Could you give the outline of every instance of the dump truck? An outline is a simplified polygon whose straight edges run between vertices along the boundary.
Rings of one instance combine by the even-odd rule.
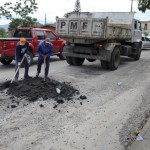
[[[135,13],[131,12],[76,12],[69,13],[67,18],[61,18],[57,17],[56,22],[56,34],[66,40],[66,44],[63,50],[63,54],[66,58],[67,64],[79,66],[83,64],[84,60],[87,59],[90,63],[96,60],[100,60],[101,64],[101,67],[105,69],[116,70],[120,63],[120,56],[125,56],[133,58],[135,60],[140,60],[142,42],[141,41],[142,36],[141,25],[140,21],[134,18]]]

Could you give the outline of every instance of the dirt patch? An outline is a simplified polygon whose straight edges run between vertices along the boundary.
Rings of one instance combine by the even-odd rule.
[[[0,84],[0,90],[4,90],[7,89],[6,92],[6,94],[14,96],[20,98],[24,98],[30,102],[32,102],[36,101],[40,98],[42,98],[44,100],[50,99],[54,99],[57,103],[62,104],[66,101],[72,100],[73,96],[76,95],[80,94],[80,92],[72,86],[71,85],[70,83],[62,82],[63,83],[48,78],[45,83],[43,80],[43,78],[31,78],[23,80],[17,82],[13,82],[11,85],[8,81]],[[81,99],[86,99],[86,96],[84,96],[80,95]],[[59,89],[57,89],[58,87]],[[59,92],[57,91],[59,90]]]

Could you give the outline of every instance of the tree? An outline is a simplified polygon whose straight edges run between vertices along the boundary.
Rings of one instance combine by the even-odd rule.
[[[67,18],[68,18],[68,17],[71,12],[68,12],[64,14],[64,17]],[[72,10],[72,12],[73,12],[73,11]]]
[[[14,4],[11,2],[7,2],[2,6],[0,6],[0,19],[3,16],[7,18],[8,19],[12,20],[13,18],[12,14],[13,12],[17,15],[20,15],[22,19],[23,18],[27,18],[25,17],[29,15],[27,14],[33,14],[35,10],[36,11],[38,9],[37,4],[35,1],[36,0],[19,0],[19,2],[17,2]]]
[[[139,0],[138,7],[139,11],[145,12],[147,9],[150,9],[150,0]]]
[[[78,12],[76,13],[81,12],[81,8],[80,1],[78,0],[76,0],[75,5],[75,6],[74,10],[66,13],[64,15],[65,18],[68,18],[69,14],[73,12]]]
[[[9,24],[9,29],[8,27],[9,31],[11,31],[15,29],[15,28],[20,26],[25,27],[32,27],[37,21],[37,19],[36,18],[32,18],[28,16],[24,19],[16,18],[17,19],[12,19],[12,20]]]
[[[22,19],[16,18],[17,19],[12,19],[12,20],[9,24],[8,30],[10,31],[14,30],[14,29],[22,24]]]
[[[76,0],[75,5],[74,12],[81,12],[80,0]]]
[[[0,37],[6,37],[6,32],[4,28],[0,28]]]
[[[28,16],[23,20],[22,25],[24,27],[32,27],[37,21],[37,19],[36,18],[32,18]]]

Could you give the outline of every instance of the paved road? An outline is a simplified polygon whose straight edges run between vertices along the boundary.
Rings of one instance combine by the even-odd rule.
[[[124,146],[120,142],[120,131],[125,130],[124,126],[128,121],[129,118],[133,117],[142,104],[146,104],[142,110],[144,112],[150,105],[148,101],[150,95],[149,91],[150,87],[150,50],[143,50],[141,58],[138,62],[126,57],[121,59],[121,63],[117,71],[113,71],[103,70],[100,65],[99,61],[91,63],[86,61],[81,67],[73,66],[69,66],[65,61],[61,61],[56,57],[52,58],[49,77],[62,82],[69,82],[80,91],[80,93],[87,96],[87,100],[82,101],[83,106],[80,104],[81,100],[74,98],[74,102],[67,102],[63,105],[59,105],[57,109],[53,109],[54,101],[41,101],[33,103],[24,107],[18,107],[14,109],[7,109],[7,105],[4,104],[5,100],[9,99],[9,96],[5,96],[1,92],[0,111],[0,149],[7,150],[82,150],[124,150]],[[0,64],[0,83],[6,79],[12,79],[14,72],[14,63],[6,67]],[[37,59],[30,68],[30,75],[35,77],[36,71],[36,67]],[[45,107],[38,107],[42,103]],[[23,75],[23,70],[21,70],[21,78]]]

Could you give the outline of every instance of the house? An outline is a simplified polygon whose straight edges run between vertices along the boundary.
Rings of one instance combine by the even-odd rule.
[[[33,26],[33,27],[38,28],[39,28],[43,25],[38,22],[35,22]]]
[[[54,24],[48,24],[44,25],[40,28],[44,28],[49,29],[53,31],[55,34],[56,29],[56,25]]]
[[[148,34],[146,35],[150,34],[150,21],[141,21],[141,26],[143,33],[144,34]]]

